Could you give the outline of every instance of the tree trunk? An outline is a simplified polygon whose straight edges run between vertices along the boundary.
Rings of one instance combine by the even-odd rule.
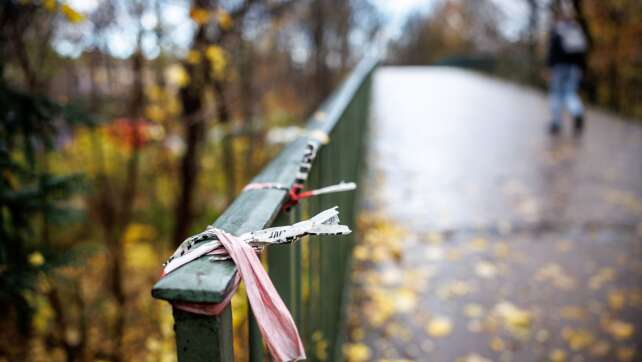
[[[111,276],[112,280],[112,292],[118,306],[115,324],[115,362],[125,361],[124,340],[126,325],[126,305],[127,299],[124,286],[124,253],[122,240],[128,225],[131,221],[134,208],[134,203],[138,190],[138,186],[141,141],[140,129],[141,125],[141,115],[144,101],[143,84],[143,71],[144,59],[140,49],[142,30],[139,30],[137,51],[132,58],[132,69],[133,81],[130,102],[128,111],[129,115],[128,120],[132,137],[131,152],[127,164],[125,181],[123,187],[122,197],[120,201],[120,209],[117,218],[117,223],[113,238],[110,243],[110,251],[112,258]]]
[[[255,126],[254,113],[254,104],[253,79],[254,75],[253,58],[253,53],[252,44],[241,38],[241,47],[239,75],[241,84],[240,91],[240,99],[242,115],[247,142],[247,146],[245,154],[245,159],[244,178],[247,183],[254,175],[254,168],[255,148],[257,140],[257,131]]]
[[[179,245],[187,236],[192,217],[193,199],[199,168],[198,163],[198,153],[205,129],[205,120],[201,114],[202,104],[201,95],[203,87],[202,83],[203,77],[198,73],[199,67],[196,65],[184,64],[190,77],[190,83],[180,89],[186,148],[180,163],[180,189],[175,208],[175,225],[172,239],[175,245]],[[205,28],[202,24],[196,32],[192,49],[200,51],[205,47]],[[201,1],[196,1],[196,5],[202,7],[206,5]]]
[[[329,72],[326,61],[327,51],[325,37],[325,29],[326,25],[324,4],[324,0],[315,0],[312,8],[312,12],[311,16],[313,24],[314,67],[314,82],[316,89],[315,97],[312,97],[313,103],[310,108],[310,112],[317,108],[318,106],[330,92],[331,81],[329,78]]]
[[[530,83],[538,83],[539,77],[537,57],[537,43],[538,21],[538,7],[537,0],[527,0],[529,11],[528,33],[527,37],[528,47],[529,66],[528,75]]]
[[[222,80],[214,79],[213,84],[216,97],[216,108],[218,121],[222,124],[225,131],[222,141],[222,163],[224,167],[226,202],[229,206],[236,194],[236,174],[234,158],[235,156],[234,150],[233,137],[229,131],[231,119],[228,105],[226,102],[225,86]]]
[[[350,32],[350,27],[352,19],[352,15],[351,2],[349,1],[340,0],[337,5],[338,8],[337,31],[340,37],[340,45],[341,73],[344,74],[348,71],[349,66],[350,52],[349,36]]]
[[[183,89],[182,92],[183,113],[186,117],[185,126],[185,133],[186,149],[181,161],[180,172],[180,191],[178,201],[176,204],[175,217],[176,222],[173,237],[173,241],[178,246],[187,236],[192,216],[192,211],[193,197],[198,171],[197,158],[198,160],[198,150],[204,130],[203,120],[200,116],[196,117],[200,110],[201,106],[200,95],[192,94],[190,89]]]

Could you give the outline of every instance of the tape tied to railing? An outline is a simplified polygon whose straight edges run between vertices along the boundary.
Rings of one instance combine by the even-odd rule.
[[[233,286],[220,303],[195,303],[175,302],[173,307],[193,313],[208,315],[218,315],[225,309],[242,280],[244,281],[250,306],[257,322],[260,332],[273,359],[277,361],[298,361],[306,358],[304,349],[298,331],[290,313],[272,283],[257,254],[266,245],[290,243],[306,235],[345,235],[351,232],[347,226],[339,224],[338,211],[337,206],[320,213],[309,219],[290,225],[259,230],[235,236],[217,228],[209,227],[203,232],[185,240],[164,265],[163,276],[203,255],[208,255],[212,258],[231,258],[237,268]]]
[[[245,186],[243,191],[260,190],[266,190],[271,189],[288,191],[288,199],[283,205],[283,209],[288,211],[293,207],[297,205],[300,200],[323,194],[350,191],[356,189],[357,185],[353,182],[341,182],[337,184],[313,190],[304,190],[304,186],[312,166],[312,163],[316,156],[318,146],[311,141],[307,146],[294,182],[291,187],[280,183],[271,182],[251,183]]]
[[[356,183],[352,182],[345,182],[343,181],[337,184],[312,190],[303,190],[300,185],[296,184],[289,188],[283,184],[275,183],[252,183],[247,185],[244,189],[244,191],[253,190],[262,190],[271,189],[287,191],[288,193],[288,201],[284,203],[283,207],[286,211],[297,205],[299,201],[308,198],[319,195],[325,194],[342,192],[355,190],[357,187]]]

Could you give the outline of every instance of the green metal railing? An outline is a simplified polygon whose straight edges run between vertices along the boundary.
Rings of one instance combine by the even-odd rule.
[[[274,225],[290,224],[333,206],[339,205],[341,221],[355,231],[351,235],[340,237],[310,237],[290,245],[268,247],[262,258],[267,258],[268,271],[276,288],[291,312],[304,343],[309,360],[337,361],[342,359],[341,346],[344,319],[343,312],[346,298],[352,248],[355,240],[358,191],[323,195],[302,201],[289,212],[282,211],[282,206],[287,200],[287,192],[279,190],[256,190],[251,192],[243,192],[212,225],[236,235]],[[307,125],[307,135],[328,134],[330,143],[321,144],[306,184],[307,190],[346,181],[359,181],[364,153],[365,131],[368,114],[372,74],[378,61],[372,57],[366,57],[335,92],[310,119]],[[234,359],[231,306],[228,306],[220,315],[213,317],[194,314],[173,308],[178,361],[230,361]],[[236,269],[231,261],[211,262],[204,256],[163,277],[153,288],[152,295],[156,298],[174,302],[218,303],[232,287]],[[319,137],[302,136],[287,146],[252,182],[274,182],[289,185],[293,183],[308,142],[319,142]],[[267,356],[257,327],[250,313],[249,320],[249,355],[251,361],[263,361]]]

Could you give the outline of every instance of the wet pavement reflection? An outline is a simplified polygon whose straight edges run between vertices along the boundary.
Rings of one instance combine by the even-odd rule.
[[[545,133],[548,117],[546,96],[540,92],[458,69],[431,67],[404,68],[384,67],[375,76],[365,210],[360,219],[364,237],[356,248],[345,355],[348,361],[642,361],[642,126],[595,109],[587,114],[587,130],[581,138],[572,137],[569,122],[560,136],[552,139]]]

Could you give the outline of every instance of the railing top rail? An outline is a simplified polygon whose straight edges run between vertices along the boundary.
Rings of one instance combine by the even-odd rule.
[[[214,303],[221,302],[232,286],[236,268],[232,261],[222,261],[210,262],[207,257],[201,257],[160,279],[152,289],[152,295],[156,298],[171,301]],[[269,226],[273,221],[286,201],[287,191],[269,189],[241,193],[236,199],[214,223],[213,226],[237,235]],[[321,106],[309,119],[306,128],[306,135],[314,135],[314,132],[326,134],[330,133],[363,83],[379,62],[376,56],[366,56],[356,67],[342,84]],[[291,186],[294,182],[307,143],[312,142],[321,143],[318,137],[302,136],[288,145],[251,181],[256,183],[265,182],[274,182]]]

